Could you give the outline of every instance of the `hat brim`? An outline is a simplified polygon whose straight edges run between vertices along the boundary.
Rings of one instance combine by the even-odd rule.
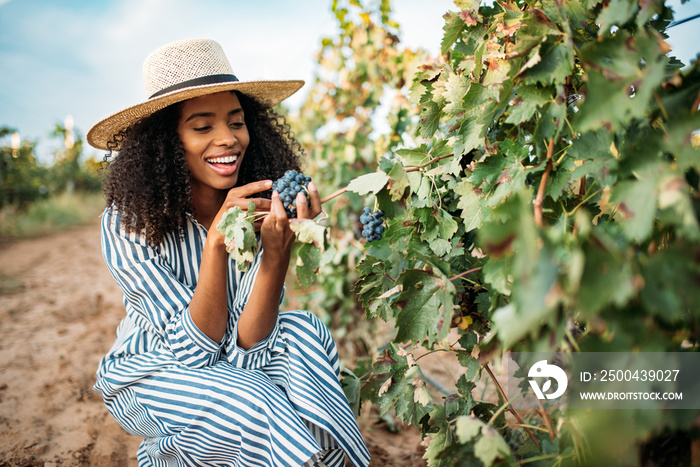
[[[119,150],[119,141],[113,142],[113,145],[109,145],[116,135],[124,131],[142,119],[172,104],[192,98],[224,91],[237,90],[249,96],[256,98],[266,106],[273,107],[293,94],[303,86],[304,80],[289,80],[287,81],[252,81],[246,82],[236,81],[189,87],[168,93],[122,110],[100,121],[89,130],[86,136],[88,143],[95,148],[105,150]]]

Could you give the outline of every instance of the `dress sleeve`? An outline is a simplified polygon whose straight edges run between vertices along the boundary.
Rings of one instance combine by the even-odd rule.
[[[138,325],[160,337],[165,345],[182,364],[195,368],[211,365],[220,358],[222,346],[212,340],[197,328],[190,315],[189,305],[194,293],[194,286],[189,286],[179,281],[168,264],[158,253],[157,249],[147,243],[144,236],[136,233],[127,233],[120,225],[120,217],[118,212],[108,209],[102,216],[102,252],[109,270],[122,290],[127,313],[131,316]]]
[[[286,346],[284,339],[280,334],[280,326],[279,315],[274,327],[268,336],[250,348],[246,350],[237,345],[238,328],[238,319],[247,303],[258,273],[263,252],[261,247],[248,270],[239,277],[238,282],[237,292],[233,300],[233,310],[228,339],[226,345],[226,359],[234,366],[252,369],[256,369],[268,365],[274,352],[283,352]],[[281,306],[284,295],[284,287],[279,301]]]

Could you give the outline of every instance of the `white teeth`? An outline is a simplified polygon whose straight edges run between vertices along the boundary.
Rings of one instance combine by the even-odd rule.
[[[237,156],[225,156],[227,157],[223,157],[213,158],[207,159],[207,162],[212,163],[221,163],[226,164],[235,162],[237,160]]]

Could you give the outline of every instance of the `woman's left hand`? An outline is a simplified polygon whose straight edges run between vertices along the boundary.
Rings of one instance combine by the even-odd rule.
[[[286,212],[277,192],[273,192],[270,213],[266,217],[262,223],[261,229],[262,245],[265,252],[269,255],[281,258],[288,258],[296,236],[289,226],[290,222],[296,222],[296,219],[288,219]],[[314,184],[310,183],[308,187],[311,204],[309,208],[307,204],[306,196],[303,192],[298,194],[296,199],[297,215],[297,219],[312,219],[321,213],[321,204],[319,194]]]

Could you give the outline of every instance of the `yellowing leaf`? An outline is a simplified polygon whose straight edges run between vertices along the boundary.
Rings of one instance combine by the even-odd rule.
[[[290,221],[290,228],[296,235],[297,240],[303,243],[312,244],[319,248],[323,251],[324,247],[326,228],[322,226],[310,219],[299,219]]]
[[[466,330],[473,323],[473,319],[469,316],[465,316],[467,317],[462,317],[458,325],[459,329]]]
[[[414,395],[414,402],[426,406],[431,402],[431,397],[429,393],[425,387],[424,379],[420,376],[415,376],[412,381],[413,386],[415,386]]]
[[[392,383],[392,377],[390,377],[383,383],[378,392],[378,396],[381,396],[387,392]]]

